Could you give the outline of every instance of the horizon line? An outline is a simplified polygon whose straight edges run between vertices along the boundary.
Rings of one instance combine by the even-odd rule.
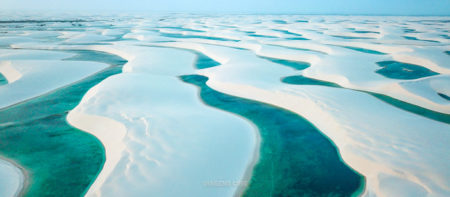
[[[135,10],[103,9],[87,9],[83,10],[79,9],[58,9],[60,10],[54,9],[4,9],[0,8],[0,12],[50,12],[56,13],[69,12],[83,12],[87,13],[94,12],[101,12],[95,14],[114,13],[121,12],[125,14],[132,14],[132,12],[141,14],[145,12],[149,14],[187,14],[210,15],[302,15],[309,16],[307,15],[316,16],[378,16],[404,16],[427,17],[434,17],[432,16],[446,17],[450,16],[450,12],[449,14],[406,14],[376,13],[332,13],[310,12],[311,13],[303,12],[255,12],[233,11],[212,12],[210,11],[180,11],[158,10]]]

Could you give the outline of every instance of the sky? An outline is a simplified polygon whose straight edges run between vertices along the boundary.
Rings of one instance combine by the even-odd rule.
[[[265,13],[270,14],[344,14],[371,15],[450,15],[450,0],[188,0],[89,0],[0,0],[0,10],[38,10],[91,11],[101,10],[110,11],[138,11],[161,12],[213,13],[222,13],[261,14]]]

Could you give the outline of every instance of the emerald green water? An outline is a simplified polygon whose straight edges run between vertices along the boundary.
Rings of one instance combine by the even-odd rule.
[[[282,20],[272,20],[274,23],[279,24],[288,24],[286,21]]]
[[[434,111],[415,105],[396,99],[385,95],[371,92],[361,91],[371,95],[389,104],[406,111],[425,117],[434,120],[445,123],[450,124],[450,115]]]
[[[221,64],[212,59],[202,53],[197,52],[193,52],[196,54],[197,58],[195,62],[195,66],[197,69],[201,69],[208,68],[220,65]]]
[[[273,29],[275,31],[281,32],[287,35],[295,36],[296,37],[291,37],[285,38],[283,39],[290,40],[310,40],[306,38],[305,38],[300,34],[294,33],[287,30],[283,30]]]
[[[3,85],[9,84],[8,83],[8,82],[6,78],[0,73],[0,86]]]
[[[402,36],[406,39],[411,40],[420,40],[418,38],[410,36]]]
[[[342,87],[337,84],[330,82],[314,79],[302,76],[303,75],[297,75],[293,76],[290,76],[282,78],[281,81],[288,84],[299,85],[318,85],[332,87]]]
[[[302,36],[301,34],[294,33],[287,30],[283,30],[273,29],[275,31],[281,32],[285,34],[299,37],[303,37]]]
[[[240,40],[235,40],[231,39],[216,37],[207,36],[195,35],[187,35],[179,33],[161,33],[160,32],[161,36],[172,38],[177,38],[184,39],[182,38],[189,39],[196,38],[200,39],[204,39],[220,41],[230,41],[237,42]]]
[[[408,29],[404,29],[404,33],[421,33],[417,31],[418,30],[412,29],[406,28]]]
[[[270,46],[281,47],[283,48],[295,50],[306,51],[314,52],[322,54],[327,54],[327,53],[320,51],[303,48],[299,48],[293,47],[284,46],[272,44],[267,44]]]
[[[187,28],[182,27],[178,26],[166,26],[164,27],[160,27],[158,28],[169,29],[173,29],[182,31],[197,32],[206,32],[202,30],[199,30]]]
[[[309,39],[302,37],[292,37],[288,38],[284,38],[287,40],[309,40]]]
[[[354,90],[356,91],[363,92],[373,96],[378,99],[386,103],[398,108],[421,116],[427,118],[441,122],[445,123],[450,124],[450,115],[434,111],[415,105],[393,98],[382,94],[358,90]],[[309,78],[299,75],[297,76],[290,76],[282,78],[281,81],[284,83],[295,85],[317,85],[331,87],[340,88],[344,88],[337,84],[330,82]],[[442,97],[442,93],[437,94]]]
[[[156,48],[160,48],[173,49],[187,51],[195,54],[196,56],[196,58],[194,62],[194,67],[198,69],[203,69],[213,67],[220,65],[220,63],[214,60],[200,52],[194,50],[179,48],[167,47],[163,46],[145,45],[141,45],[143,46]]]
[[[394,61],[384,61],[376,63],[381,67],[383,67],[375,72],[386,77],[396,79],[416,79],[429,76],[438,75],[439,73],[434,72],[424,67],[417,65],[405,63]]]
[[[248,34],[248,36],[255,37],[270,38],[276,38],[278,37],[266,35],[256,34]]]
[[[29,183],[25,191],[25,196],[82,196],[95,179],[102,168],[105,158],[104,149],[100,141],[93,136],[70,126],[66,121],[67,113],[74,108],[89,89],[107,77],[121,72],[121,67],[126,61],[114,55],[93,51],[74,51],[79,55],[68,59],[89,61],[93,60],[111,64],[111,66],[104,70],[80,81],[47,94],[37,97],[25,102],[0,110],[0,155],[15,161],[27,170]]]
[[[360,33],[363,34],[370,33],[374,33],[379,34],[379,32],[374,31],[360,30],[356,30],[352,32],[356,33]]]
[[[382,101],[395,107],[427,118],[445,123],[450,124],[450,115],[434,111],[396,99],[385,95],[366,91],[356,90],[362,92],[369,94]],[[385,66],[385,70],[381,69],[376,72],[380,72],[387,76],[392,77],[397,77],[402,79],[407,78],[413,78],[434,75],[434,72],[420,66],[398,62],[392,61],[386,61],[384,62],[378,62],[378,64]],[[343,87],[335,83],[310,78],[299,75],[289,76],[281,78],[281,82],[294,85],[316,85],[339,88],[343,88]],[[264,57],[259,58],[267,59],[275,63],[285,66],[291,67],[298,70],[306,69],[310,65],[307,63],[303,64],[301,61],[299,66],[294,62],[286,60],[277,59]],[[448,100],[448,96],[444,95],[441,93],[436,93],[440,96]],[[406,71],[403,69],[409,69]]]
[[[437,93],[439,96],[449,101],[450,101],[450,96],[448,96],[442,93]]]
[[[65,60],[82,61],[87,61],[98,62],[108,64],[114,66],[120,66],[124,65],[127,61],[120,57],[116,55],[114,55],[107,53],[98,51],[86,50],[67,50],[68,52],[72,52],[76,54],[76,55],[65,59]]]
[[[333,37],[345,39],[372,39],[374,38],[366,37],[359,37],[347,36],[333,35],[332,34]]]
[[[302,117],[289,111],[267,104],[233,96],[221,93],[212,89],[205,84],[208,78],[200,75],[186,75],[180,77],[184,82],[199,86],[201,99],[208,105],[242,116],[251,121],[258,127],[261,138],[260,158],[253,170],[253,174],[248,187],[243,196],[350,196],[360,191],[364,183],[364,178],[351,169],[342,162],[336,149],[330,140],[321,134],[315,127]]]
[[[387,53],[383,53],[378,51],[367,49],[355,47],[345,46],[342,47],[357,51],[365,53],[380,55],[384,55]]]
[[[439,41],[431,40],[425,40],[419,39],[415,37],[409,36],[403,36],[404,38],[410,40],[423,41],[428,42],[439,43]]]
[[[259,56],[260,58],[265,59],[278,64],[286,66],[292,68],[296,70],[302,70],[307,68],[311,65],[310,64],[306,62],[296,61],[280,59],[267,57]]]

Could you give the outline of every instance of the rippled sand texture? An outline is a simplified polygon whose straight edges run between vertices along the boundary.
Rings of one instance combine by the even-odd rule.
[[[167,196],[276,196],[295,196],[303,194],[346,196],[352,195],[373,196],[450,196],[450,158],[450,114],[450,17],[404,17],[261,15],[239,15],[207,16],[182,14],[158,15],[68,15],[63,17],[52,15],[27,15],[22,13],[1,15],[0,25],[0,156],[14,162],[26,175],[4,184],[23,182],[14,193],[21,192],[27,196],[71,191],[74,195],[101,196],[138,196],[142,195]]]

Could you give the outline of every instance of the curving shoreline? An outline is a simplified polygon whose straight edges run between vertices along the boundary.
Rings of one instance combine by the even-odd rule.
[[[143,147],[148,163],[142,162],[133,169],[147,169],[165,162],[159,154],[168,148],[167,156],[172,153],[185,153],[186,148],[196,144],[211,149],[218,144],[208,144],[211,140],[171,147],[174,137],[165,137],[161,131],[184,131],[193,127],[188,123],[174,129],[171,125],[178,125],[177,121],[163,124],[174,119],[175,113],[180,121],[199,114],[189,114],[185,117],[178,111],[194,105],[178,101],[168,102],[171,98],[185,99],[185,95],[193,95],[196,91],[184,92],[188,85],[174,82],[177,76],[195,73],[209,77],[208,86],[225,94],[269,104],[295,113],[309,121],[335,145],[343,163],[365,176],[367,184],[362,184],[354,195],[382,195],[407,196],[416,191],[445,196],[449,194],[449,175],[445,167],[450,163],[440,158],[449,154],[447,141],[449,124],[448,87],[450,68],[446,65],[448,40],[439,40],[441,46],[403,40],[400,28],[394,27],[405,19],[380,22],[376,17],[372,27],[359,18],[344,17],[347,22],[339,22],[341,17],[306,16],[307,20],[297,26],[292,18],[285,16],[286,22],[274,26],[270,18],[257,16],[241,23],[241,18],[235,19],[237,29],[217,28],[224,25],[214,18],[198,20],[186,17],[189,21],[165,19],[158,22],[162,26],[176,24],[186,27],[198,28],[201,23],[203,31],[187,32],[187,36],[165,36],[147,24],[155,22],[142,18],[139,23],[117,29],[112,26],[105,31],[105,26],[75,27],[80,30],[97,29],[93,31],[67,32],[36,32],[32,29],[22,29],[31,32],[21,39],[0,38],[0,48],[6,45],[24,46],[54,50],[98,49],[112,52],[128,60],[138,60],[125,66],[119,80],[104,80],[111,86],[106,90],[99,88],[91,103],[83,106],[91,113],[75,114],[76,110],[67,109],[62,113],[30,118],[26,115],[9,118],[12,113],[0,111],[0,154],[4,145],[14,141],[14,136],[2,136],[2,132],[8,133],[9,126],[27,118],[27,124],[62,116],[66,125],[72,123],[71,115],[79,116],[80,125],[95,127],[109,126],[115,127],[93,137],[108,139],[96,144],[103,147],[107,158],[120,157],[120,142],[131,142],[125,147],[137,153],[137,147]],[[417,64],[442,74],[410,81],[392,80],[376,73],[376,62],[392,60]],[[257,149],[246,151],[246,160],[239,160],[239,173],[226,180],[243,176],[242,181],[250,180],[256,173],[252,170],[264,156],[260,151],[261,136],[257,135]],[[104,180],[108,175],[107,169],[113,168],[104,162],[101,170],[83,193],[89,195],[89,189],[95,190],[96,185],[107,184],[113,179],[129,179],[130,185],[139,184],[138,173],[121,176],[111,174],[112,179]],[[163,53],[138,47],[146,45],[162,45],[166,47],[187,48],[192,52],[198,51],[205,54],[205,58],[197,57],[195,65],[198,69],[193,71],[188,61],[166,64],[178,59],[195,60],[194,56],[172,53],[171,48]],[[292,75],[324,80],[339,84],[350,89],[343,89],[304,85],[309,83],[299,79],[298,85],[280,83],[280,77]],[[309,62],[311,66],[302,71],[276,67],[275,62],[261,61],[258,56]],[[209,156],[189,157],[185,160],[170,160],[183,164],[183,166],[171,165],[169,169],[193,171],[183,167],[190,158],[201,163],[209,163],[218,153]],[[431,26],[421,30],[420,24],[410,20],[406,26],[425,32],[415,32],[421,40],[434,37],[428,31],[442,31]],[[174,180],[166,182],[160,177],[152,175],[162,170],[157,170],[146,177],[158,177],[159,182],[145,182],[156,187],[177,185]],[[355,39],[360,28],[367,28],[364,34],[380,42],[372,43]],[[247,187],[241,183],[238,188],[227,186],[228,195],[243,195]],[[269,37],[247,37],[254,33],[238,34],[242,29],[279,38],[273,40]],[[88,115],[107,116],[125,125],[115,126],[107,120],[102,120]],[[241,42],[209,39],[206,35],[235,38]],[[129,189],[129,185],[119,184],[104,190],[116,191]],[[260,130],[247,128],[247,141],[256,141],[250,132],[259,134]],[[221,66],[206,68],[201,63],[210,64],[209,56]],[[189,123],[198,121],[198,131],[211,121],[201,122],[190,118]],[[112,140],[121,138],[124,132],[134,132],[130,139]],[[242,152],[245,148],[231,146],[227,152]],[[156,141],[146,138],[144,134],[160,134]],[[336,27],[348,25],[355,27],[350,32]],[[84,61],[94,61],[107,58],[91,56]],[[255,26],[247,22],[256,19],[260,20],[260,25]],[[183,177],[197,177],[205,172],[201,171]],[[232,163],[233,159],[222,157],[225,161],[218,165]],[[272,159],[279,162],[291,156],[287,155]],[[12,158],[28,170],[26,162]],[[25,181],[34,174],[23,171]],[[162,149],[149,154],[149,147],[156,149],[161,145]],[[160,79],[150,80],[155,75],[165,75]],[[77,60],[81,56],[74,56],[64,60]],[[165,93],[164,98],[154,101],[161,93]],[[202,99],[189,97],[195,104]],[[30,145],[29,149],[38,150],[39,146]],[[176,137],[185,141],[185,133]],[[138,154],[123,160],[140,158]],[[206,180],[219,180],[224,177],[213,177]],[[195,39],[191,33],[204,35]],[[71,153],[55,160],[67,159]],[[198,120],[211,117],[198,115]],[[241,136],[243,132],[234,132],[234,136]],[[57,38],[41,40],[42,36]],[[167,93],[178,90],[184,94]],[[226,139],[226,143],[233,144],[234,140]],[[189,108],[188,112],[199,111],[194,108]],[[120,38],[109,40],[114,34]],[[59,133],[48,133],[58,138]],[[0,52],[0,58],[9,56]],[[285,29],[281,34],[273,31]],[[316,28],[326,22],[326,27]],[[217,128],[209,127],[215,134]],[[167,187],[166,191],[178,190]],[[374,35],[367,30],[379,32]],[[39,139],[31,142],[40,144]],[[94,131],[99,128],[85,128]],[[324,21],[313,20],[321,17]],[[9,58],[19,58],[13,54]],[[225,18],[230,22],[234,18]],[[195,105],[203,109],[204,105]],[[121,21],[114,21],[115,26]],[[198,184],[204,180],[197,179]],[[218,114],[217,119],[223,120]]]
[[[9,175],[15,175],[15,177],[7,176],[0,176],[1,177],[8,177],[10,184],[5,184],[5,189],[4,187],[1,191],[0,189],[0,194],[6,196],[23,196],[25,193],[28,187],[29,183],[29,176],[27,170],[12,160],[4,157],[0,157],[0,175],[3,175],[7,173],[10,173]],[[12,192],[11,185],[11,184],[16,185],[16,187],[15,192]],[[8,189],[11,189],[9,193],[8,191]],[[9,170],[9,172],[6,172],[6,170]],[[13,195],[9,195],[8,193],[12,194]],[[2,170],[5,170],[3,173]],[[14,182],[18,182],[19,183],[14,183]],[[2,188],[1,184],[0,188]]]
[[[239,181],[239,185],[235,191],[233,196],[236,197],[241,197],[245,192],[253,175],[253,170],[260,158],[261,138],[261,136],[259,130],[256,125],[255,126],[252,122],[248,121],[249,125],[250,123],[254,128],[255,135],[256,139],[256,142],[255,140],[256,145],[254,148],[254,153],[253,153],[251,162],[248,164],[244,174],[240,182]]]
[[[125,149],[126,148],[122,140],[125,136],[127,131],[125,126],[121,123],[110,118],[93,115],[85,114],[76,110],[78,109],[76,108],[67,115],[67,122],[72,126],[76,128],[91,134],[97,138],[101,143],[104,149],[105,155],[105,161],[102,166],[98,174],[92,182],[91,185],[86,188],[84,195],[89,196],[101,196],[100,188],[104,183],[115,167],[120,160],[120,156]]]
[[[180,50],[142,47],[137,47],[136,50],[141,52],[127,57],[129,61],[125,67],[124,73],[108,78],[87,92],[77,107],[69,113],[68,119],[69,123],[98,137],[102,142],[106,150],[107,158],[104,168],[94,183],[86,194],[87,196],[110,195],[137,195],[141,192],[164,196],[178,194],[194,194],[213,196],[232,196],[237,188],[223,185],[215,185],[215,181],[226,180],[241,180],[253,158],[256,143],[254,130],[246,121],[229,114],[217,111],[205,105],[198,99],[196,88],[188,85],[173,76],[178,75],[181,71],[191,73],[195,71],[193,67],[187,67],[195,61],[195,56],[190,52]],[[103,137],[100,130],[94,125],[82,120],[92,115],[112,119],[123,124],[126,135],[123,139],[111,136],[110,132],[116,133],[116,128],[112,130],[105,130]],[[163,64],[159,62],[165,55],[180,53],[178,61],[169,61]],[[108,153],[109,149],[112,156],[117,156],[120,161],[116,166]],[[122,155],[121,150],[116,144],[120,142],[126,145],[126,149]],[[127,166],[135,166],[144,172],[135,172]],[[132,184],[135,189],[131,191],[121,185]],[[136,103],[140,106],[138,116],[134,108]],[[160,87],[159,83],[164,83],[168,88]],[[135,48],[131,48],[126,52],[133,52]],[[172,184],[177,184],[178,188],[173,188]],[[111,142],[115,138],[117,143]],[[142,153],[141,146],[146,154]],[[173,65],[178,67],[167,67]]]
[[[74,128],[69,125],[66,120],[67,112],[77,105],[80,99],[88,89],[110,75],[120,72],[121,64],[125,61],[117,57],[112,57],[104,61],[116,62],[111,66],[67,86],[61,87],[54,91],[0,110],[0,116],[2,132],[1,139],[8,143],[0,143],[1,154],[9,158],[20,161],[31,173],[29,176],[24,169],[24,186],[20,195],[34,195],[62,195],[81,194],[95,179],[99,173],[104,159],[104,150],[102,144],[92,135]],[[90,60],[98,54],[114,56],[106,53],[91,51],[80,51],[84,53],[74,57],[80,61],[86,59]],[[44,161],[37,161],[42,157],[48,158]],[[30,179],[34,184],[28,186]]]
[[[336,194],[343,196],[349,196],[358,191],[362,184],[363,178],[341,160],[336,147],[332,142],[310,123],[295,113],[264,103],[225,94],[217,91],[206,85],[207,77],[199,75],[185,75],[179,77],[185,82],[199,87],[201,100],[207,105],[230,112],[243,117],[256,125],[261,136],[258,163],[252,168],[252,175],[248,186],[243,193],[243,196],[258,196],[263,193],[277,196],[285,194],[294,195],[309,195],[318,196]]]

